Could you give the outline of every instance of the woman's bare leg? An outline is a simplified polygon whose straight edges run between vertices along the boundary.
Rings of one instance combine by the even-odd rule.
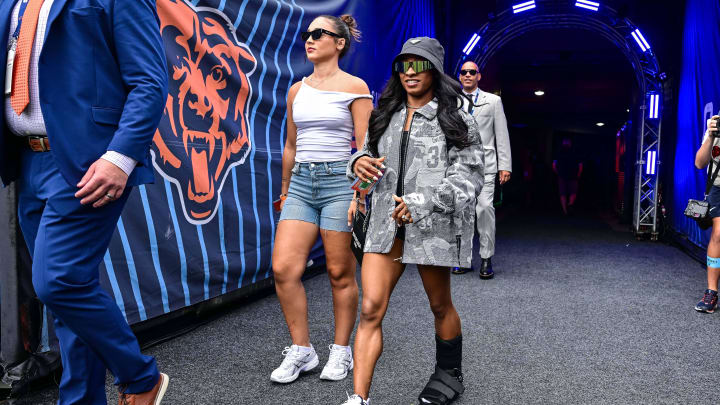
[[[341,232],[321,229],[321,234],[325,250],[327,271],[332,289],[333,304],[335,319],[335,332],[334,343],[343,346],[348,346],[350,337],[356,321],[358,300],[358,285],[355,277],[356,263],[350,247],[351,234],[347,232]]]
[[[312,223],[296,220],[284,220],[279,222],[276,234],[272,263],[276,290],[289,330],[293,344],[300,346],[310,346],[308,325],[307,302],[306,293],[301,278],[306,268],[307,259],[310,251],[317,238],[319,227]]]
[[[418,268],[423,284],[424,288],[429,300],[431,310],[434,316],[436,333],[440,339],[449,340],[454,338],[461,334],[461,324],[459,316],[452,301],[451,292],[450,273],[449,269],[444,267],[428,266],[419,265]]]
[[[393,247],[388,254],[365,253],[363,260],[361,278],[363,291],[362,300],[360,322],[355,340],[354,353],[355,366],[353,375],[354,391],[365,399],[368,399],[374,369],[383,349],[382,321],[386,313],[391,294],[404,270],[405,265],[395,259],[402,256],[402,246],[403,242],[396,239]]]

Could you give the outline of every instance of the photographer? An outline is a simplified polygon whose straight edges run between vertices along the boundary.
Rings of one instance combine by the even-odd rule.
[[[707,277],[708,283],[703,298],[695,307],[698,312],[713,313],[717,307],[718,295],[718,281],[720,277],[720,178],[715,178],[711,189],[707,197],[710,208],[709,215],[712,219],[712,232],[707,251]],[[708,166],[712,158],[714,166],[720,164],[720,141],[718,129],[718,122],[720,116],[714,116],[708,120],[707,126],[707,130],[704,136],[702,144],[696,154],[695,165],[698,169],[702,169]]]

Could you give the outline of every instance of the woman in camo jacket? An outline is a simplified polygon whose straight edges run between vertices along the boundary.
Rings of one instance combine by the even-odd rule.
[[[416,263],[435,318],[436,362],[435,370],[419,397],[421,404],[449,404],[463,392],[461,365],[462,340],[460,320],[452,302],[450,288],[450,267],[470,267],[476,196],[480,191],[483,175],[483,150],[478,129],[473,118],[461,108],[461,95],[457,83],[443,73],[444,49],[434,38],[422,37],[408,40],[393,64],[393,73],[371,116],[369,130],[364,147],[350,159],[348,166],[348,177],[378,182],[370,197],[371,205],[362,269],[362,312],[355,342],[354,394],[345,404],[360,405],[367,404],[374,367],[382,351],[382,320],[386,312],[390,296],[406,265]]]

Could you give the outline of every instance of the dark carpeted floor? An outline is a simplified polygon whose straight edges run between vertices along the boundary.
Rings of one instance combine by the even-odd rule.
[[[676,249],[660,243],[636,241],[631,233],[615,231],[601,220],[550,216],[520,219],[508,217],[498,225],[498,249],[493,262],[497,275],[492,281],[481,281],[475,272],[453,277],[454,299],[463,322],[464,342],[464,369],[467,391],[457,404],[662,404],[717,403],[719,371],[715,360],[720,352],[720,314],[699,314],[692,309],[705,287],[704,267]],[[270,383],[269,374],[281,361],[281,349],[290,343],[280,307],[274,295],[247,305],[183,336],[147,350],[171,378],[165,404],[340,404],[352,389],[351,378],[335,383],[319,381],[319,372],[327,358],[333,325],[329,281],[322,275],[306,282],[310,306],[311,338],[321,358],[321,366],[289,386]],[[373,405],[417,404],[417,396],[434,366],[433,320],[416,269],[408,268],[394,293],[385,322],[385,350],[377,368],[371,397]],[[49,389],[14,403],[49,404],[56,395],[56,390]],[[108,385],[109,404],[118,401],[112,385]]]

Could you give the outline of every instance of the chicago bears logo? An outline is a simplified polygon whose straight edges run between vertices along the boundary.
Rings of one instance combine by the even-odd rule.
[[[169,92],[163,117],[153,139],[152,155],[155,168],[167,179],[177,186],[186,219],[193,224],[204,224],[212,219],[218,208],[218,197],[228,173],[232,167],[243,163],[252,146],[248,134],[248,102],[252,91],[248,78],[256,68],[256,60],[247,46],[237,40],[233,26],[225,15],[212,8],[193,7],[182,0],[157,0],[157,9],[168,62]]]

